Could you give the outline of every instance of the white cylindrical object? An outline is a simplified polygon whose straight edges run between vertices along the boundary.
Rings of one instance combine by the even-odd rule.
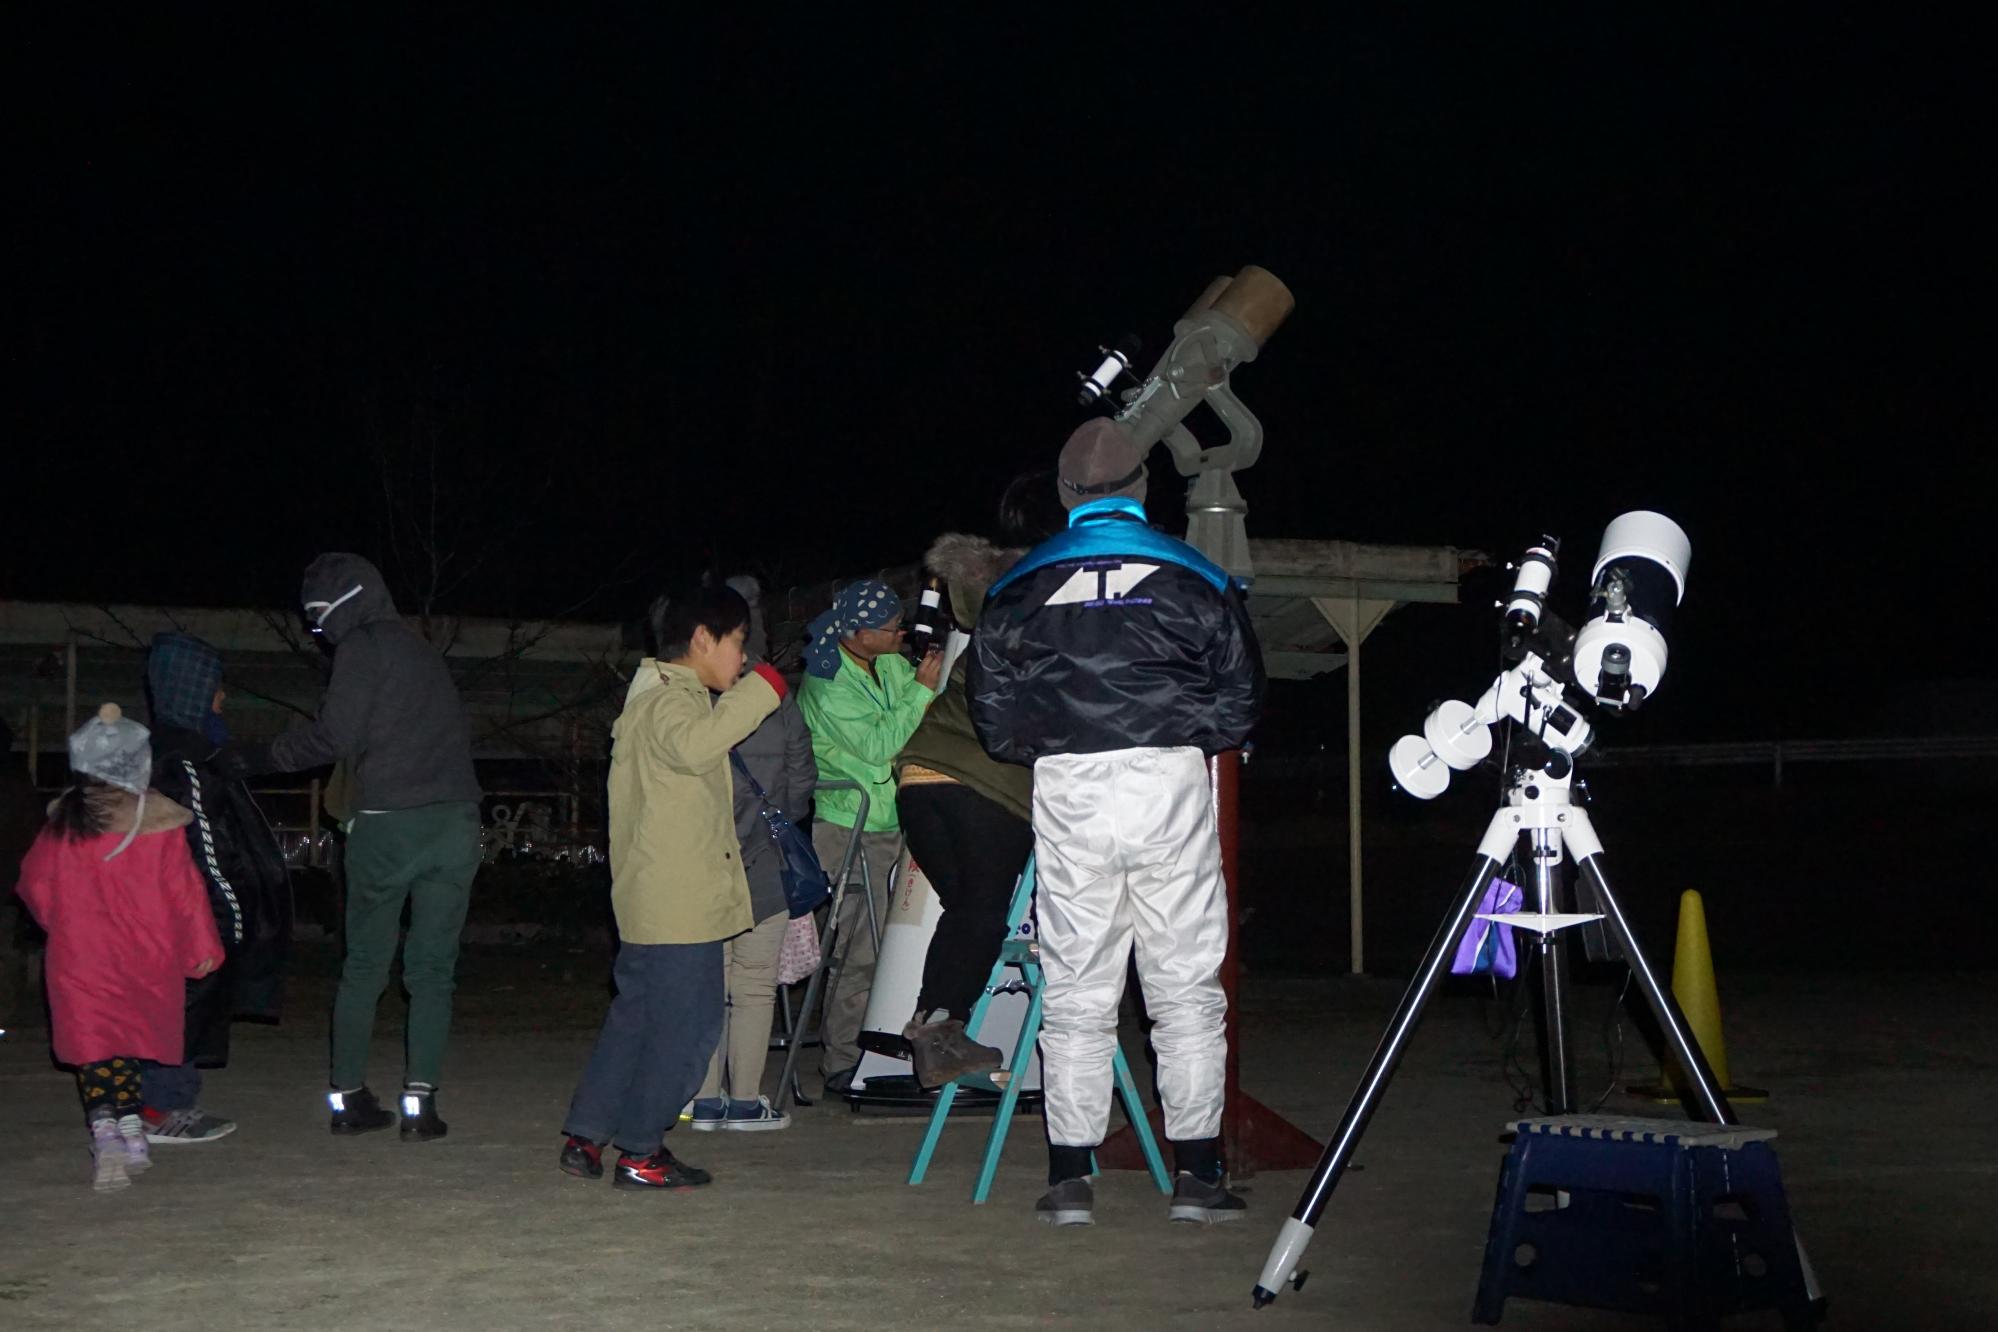
[[[1615,518],[1605,530],[1599,552],[1591,573],[1592,582],[1599,577],[1604,567],[1616,559],[1634,556],[1650,560],[1667,570],[1674,580],[1679,600],[1683,600],[1686,578],[1690,563],[1690,540],[1677,523],[1664,515],[1649,511],[1632,511]]]
[[[1450,768],[1422,736],[1408,735],[1401,738],[1392,748],[1389,757],[1390,767],[1398,785],[1410,794],[1424,800],[1433,799],[1446,791],[1450,777]]]
[[[1545,598],[1553,580],[1555,569],[1553,552],[1545,546],[1535,546],[1526,553],[1517,570],[1513,590],[1506,607],[1507,617],[1521,617],[1529,627],[1537,625]]]
[[[1285,1220],[1278,1237],[1267,1258],[1258,1283],[1258,1290],[1273,1298],[1298,1277],[1298,1265],[1313,1236],[1314,1227],[1292,1216]]]
[[[928,947],[942,910],[932,885],[911,856],[904,861],[881,933],[881,943],[863,1029],[897,1038],[915,1011]],[[1029,995],[1010,991],[992,997],[976,1040],[997,1047],[1009,1058],[1025,1019]],[[852,1085],[854,1092],[865,1093],[870,1078],[912,1078],[914,1070],[908,1060],[864,1049]],[[1042,1084],[1037,1049],[1019,1076],[1022,1091],[1039,1091]],[[1020,927],[1023,934],[1032,934],[1032,917]]]
[[[1086,380],[1085,396],[1092,400],[1099,398],[1109,390],[1119,375],[1129,368],[1129,363],[1121,352],[1111,351]]]
[[[1643,689],[1645,698],[1656,693],[1668,665],[1668,652],[1666,638],[1653,624],[1635,616],[1629,616],[1618,623],[1603,617],[1594,618],[1579,632],[1572,651],[1572,667],[1575,680],[1585,689],[1593,690],[1600,676],[1605,652],[1620,644],[1629,651],[1629,682]]]
[[[1445,700],[1425,720],[1424,737],[1440,758],[1453,769],[1466,772],[1481,762],[1490,754],[1493,744],[1490,728],[1479,720],[1470,704],[1457,700]]]

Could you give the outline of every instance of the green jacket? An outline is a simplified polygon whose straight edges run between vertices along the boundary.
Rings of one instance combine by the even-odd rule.
[[[821,782],[856,781],[868,792],[870,802],[864,832],[900,831],[891,763],[921,722],[935,695],[916,681],[913,666],[899,653],[875,659],[876,679],[842,649],[838,671],[832,680],[806,674],[798,703],[810,730]],[[858,818],[859,800],[855,791],[821,789],[815,794],[817,819],[850,829]]]
[[[948,776],[1025,820],[1032,820],[1032,769],[1020,765],[997,762],[988,756],[976,735],[969,716],[967,674],[970,653],[964,653],[954,665],[945,689],[892,765],[899,779],[904,768],[913,764]]]

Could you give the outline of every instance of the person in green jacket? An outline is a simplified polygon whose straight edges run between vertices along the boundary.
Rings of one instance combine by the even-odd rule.
[[[869,798],[862,826],[859,792],[820,788],[815,797],[814,845],[824,866],[836,875],[852,837],[859,836],[859,849],[837,925],[843,958],[828,996],[822,1026],[821,1070],[829,1090],[845,1090],[859,1061],[858,1040],[871,991],[876,952],[864,895],[858,891],[863,861],[876,921],[884,922],[901,838],[891,763],[923,719],[941,684],[941,655],[932,651],[918,667],[901,655],[903,609],[898,596],[882,582],[863,579],[842,589],[829,610],[811,622],[799,706],[810,729],[820,782],[856,782]]]

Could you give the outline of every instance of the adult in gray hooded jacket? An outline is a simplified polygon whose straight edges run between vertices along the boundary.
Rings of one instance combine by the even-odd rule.
[[[400,618],[378,570],[359,555],[332,553],[317,557],[304,572],[301,601],[316,631],[334,646],[334,668],[317,718],[293,726],[247,763],[255,771],[300,771],[344,760],[351,770],[353,819],[346,848],[346,955],[332,1017],[331,1129],[342,1134],[385,1128],[396,1119],[365,1086],[376,1006],[387,983],[405,901],[412,919],[403,952],[403,977],[410,994],[402,1133],[413,1140],[444,1136],[434,1098],[449,1032],[456,961],[472,882],[479,863],[479,798],[464,709],[441,654]]]

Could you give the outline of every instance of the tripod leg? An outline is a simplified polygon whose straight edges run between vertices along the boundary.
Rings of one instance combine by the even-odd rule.
[[[1544,1086],[1549,1115],[1562,1115],[1572,1111],[1573,1063],[1567,1040],[1568,975],[1566,944],[1561,931],[1543,931],[1536,942],[1542,985],[1541,1040]],[[1559,912],[1558,892],[1560,855],[1559,835],[1537,829],[1533,836],[1536,910],[1545,913]]]
[[[1506,810],[1496,817],[1451,915],[1443,922],[1360,1081],[1337,1130],[1291,1216],[1286,1221],[1264,1267],[1252,1299],[1259,1309],[1273,1300],[1283,1284],[1303,1281],[1297,1267],[1318,1219],[1344,1171],[1406,1047],[1427,1000],[1446,969],[1454,949],[1500,866],[1493,847],[1502,857],[1516,836]]]
[[[1738,1122],[1721,1086],[1696,1041],[1674,996],[1661,984],[1634,938],[1624,913],[1601,870],[1599,842],[1591,853],[1577,855],[1578,872],[1588,881],[1604,913],[1604,920],[1612,939],[1625,955],[1637,986],[1644,995],[1663,1032],[1670,1052],[1676,1057],[1692,1085],[1697,1108],[1713,1123],[1730,1125]]]
[[[1563,836],[1586,884],[1596,895],[1614,943],[1622,950],[1664,1033],[1668,1044],[1694,1088],[1696,1098],[1712,1122],[1727,1125],[1738,1123],[1724,1092],[1689,1029],[1674,996],[1661,985],[1630,930],[1628,922],[1601,869],[1602,846],[1584,809],[1572,809]],[[1793,1234],[1807,1297],[1814,1306],[1821,1307],[1824,1298],[1800,1236]]]

